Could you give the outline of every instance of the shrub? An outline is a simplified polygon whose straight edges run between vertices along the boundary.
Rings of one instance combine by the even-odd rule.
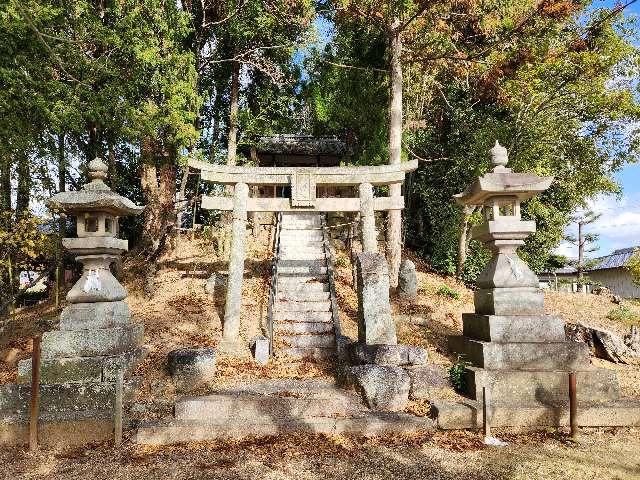
[[[461,299],[460,298],[460,293],[455,290],[451,288],[446,285],[442,285],[438,290],[437,293],[438,295],[446,297],[457,300]]]
[[[462,356],[458,356],[457,361],[450,367],[448,371],[450,380],[452,384],[457,391],[463,391],[466,385],[465,380],[464,374],[465,370],[470,364],[469,362],[462,360]]]

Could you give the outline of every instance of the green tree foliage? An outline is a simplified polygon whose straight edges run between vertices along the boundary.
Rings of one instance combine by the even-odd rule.
[[[563,0],[548,2],[490,2],[480,3],[418,2],[413,8],[421,11],[404,35],[404,154],[423,160],[407,188],[406,242],[421,251],[441,272],[455,272],[462,210],[452,200],[452,196],[489,169],[488,152],[496,138],[509,149],[512,168],[516,171],[528,171],[557,177],[550,190],[523,205],[523,217],[537,220],[538,230],[520,251],[535,271],[542,269],[549,254],[561,239],[572,212],[598,193],[618,191],[612,175],[625,164],[638,160],[638,135],[628,127],[640,118],[632,80],[638,71],[638,53],[627,38],[635,24],[623,19],[618,10],[587,10],[591,5]],[[336,47],[316,60],[316,78],[331,85],[325,94],[320,86],[310,89],[315,108],[315,122],[321,131],[329,126],[352,125],[383,117],[388,102],[384,92],[386,77],[359,85],[354,81],[330,81],[336,77],[372,76],[385,61],[386,52],[376,32],[352,15],[345,21],[336,15]],[[360,163],[383,163],[386,153],[382,147],[372,152],[366,148],[359,151],[354,160]],[[478,263],[477,255],[487,255],[479,248],[472,247],[467,262]],[[367,105],[367,114],[356,108],[350,118],[347,103]],[[371,97],[379,94],[380,100],[372,103]],[[380,2],[382,11],[391,2]]]

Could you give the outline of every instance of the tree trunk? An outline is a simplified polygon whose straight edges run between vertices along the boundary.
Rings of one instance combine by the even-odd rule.
[[[577,281],[578,289],[582,288],[583,280],[584,258],[584,251],[585,241],[583,233],[583,222],[579,220],[578,225],[578,254],[577,277]]]
[[[229,126],[227,152],[227,165],[236,165],[237,142],[238,126],[239,92],[239,83],[240,63],[235,60],[232,64],[231,88],[230,99]]]
[[[0,211],[7,212],[12,209],[11,196],[11,166],[12,162],[10,161],[11,157],[7,155],[0,159]]]
[[[459,279],[461,277],[464,269],[464,265],[466,261],[468,251],[469,239],[469,218],[475,210],[475,207],[465,206],[463,212],[460,223],[460,231],[458,245],[458,259],[456,271],[456,275]]]
[[[20,152],[18,160],[18,185],[16,199],[16,214],[19,216],[28,213],[29,207],[31,188],[32,181],[30,168],[29,157],[26,152]]]
[[[66,220],[61,214],[58,219],[58,228],[59,242],[56,249],[56,269],[55,302],[58,306],[62,286],[64,283],[64,257],[62,243],[62,238],[66,237]],[[65,136],[62,132],[58,137],[58,191],[62,192],[66,191],[66,173],[67,169],[65,153]]]
[[[389,164],[393,165],[401,163],[402,119],[402,68],[401,64],[402,38],[399,18],[394,18],[390,27],[391,40],[390,45],[390,102],[389,125]],[[391,210],[388,215],[387,236],[387,259],[389,264],[390,286],[393,290],[397,287],[401,258],[401,236],[402,216],[400,210]],[[392,184],[390,188],[390,196],[395,197],[401,196],[401,184]]]
[[[108,156],[107,160],[108,170],[108,178],[110,187],[114,190],[117,184],[117,169],[116,158],[113,144],[109,141],[108,148]]]

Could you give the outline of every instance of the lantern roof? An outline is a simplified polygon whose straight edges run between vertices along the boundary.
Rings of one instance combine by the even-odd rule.
[[[471,205],[485,205],[491,198],[504,196],[515,197],[520,201],[524,201],[549,188],[555,177],[543,177],[532,173],[514,173],[508,166],[508,152],[497,140],[494,146],[490,151],[492,163],[494,167],[492,171],[476,179],[464,192],[454,195],[455,200],[460,204]]]
[[[65,213],[76,214],[84,212],[99,211],[109,213],[115,216],[121,216],[141,213],[144,207],[136,205],[128,199],[112,191],[104,181],[107,176],[108,168],[100,158],[96,158],[89,163],[89,176],[92,180],[83,186],[79,191],[60,192],[45,202],[49,209]]]

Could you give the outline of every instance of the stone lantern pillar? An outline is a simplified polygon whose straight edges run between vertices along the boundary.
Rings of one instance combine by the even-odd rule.
[[[475,314],[463,314],[463,335],[448,338],[450,349],[471,365],[465,371],[465,393],[475,400],[481,400],[483,386],[491,390],[493,412],[511,412],[513,408],[546,408],[550,404],[561,405],[568,399],[567,372],[577,371],[580,385],[579,396],[580,401],[606,401],[617,399],[618,386],[616,376],[610,372],[591,367],[587,344],[566,341],[563,321],[560,317],[544,314],[544,296],[537,277],[518,256],[517,248],[524,244],[525,238],[536,230],[535,222],[522,220],[520,208],[522,202],[549,188],[554,178],[525,173],[516,173],[507,167],[508,158],[506,149],[497,142],[491,152],[493,170],[478,179],[455,198],[460,204],[482,206],[485,221],[472,229],[472,237],[484,243],[492,251],[492,258],[477,280],[478,289],[474,293]],[[515,420],[505,416],[501,421],[508,425]]]
[[[131,313],[124,300],[127,295],[126,290],[111,273],[110,267],[128,248],[128,240],[118,238],[118,220],[121,216],[141,213],[143,208],[110,190],[104,181],[107,175],[107,166],[98,157],[89,163],[89,176],[92,180],[79,191],[61,192],[46,202],[49,209],[76,217],[77,238],[63,238],[63,244],[65,248],[75,254],[78,261],[83,264],[83,274],[66,296],[70,303],[61,313],[59,330],[43,333],[41,347],[42,351],[41,380],[44,384],[98,382],[112,381],[118,371],[128,372],[144,352],[140,347],[143,330],[142,326],[130,323]],[[19,375],[23,380],[30,376],[30,361],[26,360],[19,365]]]

